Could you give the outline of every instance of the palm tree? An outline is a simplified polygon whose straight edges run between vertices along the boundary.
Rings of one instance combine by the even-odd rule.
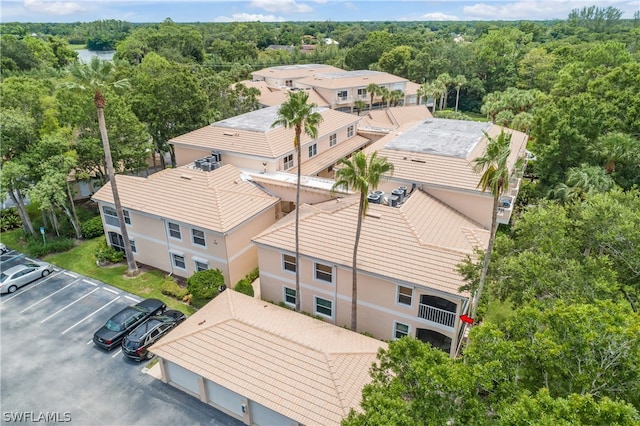
[[[374,98],[380,94],[381,88],[375,83],[371,83],[367,86],[366,91],[370,94],[370,103],[369,110],[371,111],[372,109]]]
[[[499,197],[508,189],[509,179],[509,170],[507,161],[511,152],[510,148],[511,134],[503,131],[495,138],[490,137],[485,131],[484,135],[488,142],[483,155],[473,160],[473,171],[476,173],[483,173],[477,186],[484,192],[490,190],[493,196],[493,205],[489,243],[484,258],[483,266],[479,281],[478,286],[473,299],[470,314],[471,318],[475,317],[477,308],[483,289],[488,269],[490,258],[494,243],[497,226],[497,218]]]
[[[467,84],[468,82],[465,76],[463,75],[458,75],[454,78],[453,82],[456,88],[456,95],[455,112],[459,111],[458,110],[459,99],[459,95],[461,88]]]
[[[358,117],[359,116],[361,111],[366,107],[366,103],[363,100],[359,99],[354,102],[354,108],[356,109],[357,113]]]
[[[358,151],[349,159],[340,159],[339,164],[343,165],[336,172],[336,181],[333,186],[334,190],[338,188],[344,188],[348,190],[351,188],[360,193],[358,216],[352,261],[352,299],[351,330],[357,331],[357,256],[363,219],[364,219],[368,209],[368,194],[370,190],[375,190],[383,179],[387,179],[389,175],[393,173],[393,164],[388,162],[386,158],[377,156],[377,151],[373,152],[367,162],[367,157],[362,151]]]
[[[436,82],[440,84],[443,89],[441,95],[440,101],[440,105],[439,110],[446,109],[447,105],[447,102],[449,86],[453,81],[452,77],[446,72],[441,74],[437,77]]]
[[[429,83],[424,82],[418,89],[417,94],[419,98],[424,98],[424,103],[427,107],[428,109],[427,103],[430,95],[432,95],[433,90],[433,86]],[[420,99],[418,99],[418,104],[420,104]]]
[[[302,131],[312,139],[316,139],[318,132],[318,127],[323,118],[321,114],[314,110],[317,104],[311,104],[307,103],[309,95],[307,91],[292,91],[288,93],[288,100],[279,107],[277,119],[274,122],[271,127],[282,126],[286,128],[293,128],[295,133],[293,143],[296,152],[297,180],[296,192],[295,225],[296,287],[296,311],[300,312],[300,292],[299,231],[300,182],[301,178],[301,151],[300,140]]]
[[[97,111],[98,123],[105,154],[106,167],[113,194],[114,202],[124,246],[128,266],[127,275],[132,276],[137,275],[138,271],[129,240],[115,177],[115,174],[104,115],[104,109],[106,105],[106,101],[103,91],[104,87],[111,86],[120,89],[131,87],[127,79],[113,81],[115,69],[112,62],[101,60],[95,56],[88,64],[76,63],[70,68],[70,73],[74,81],[68,82],[64,86],[72,89],[92,92],[94,101]]]
[[[396,106],[400,103],[400,101],[404,99],[404,92],[399,89],[395,89],[397,90],[392,90],[389,94],[389,101],[391,105]]]
[[[640,151],[637,140],[630,135],[624,133],[617,132],[613,133],[608,133],[602,136],[587,147],[588,151],[595,157],[604,162],[604,169],[608,174],[615,173],[617,165],[634,164],[638,164],[640,159]]]
[[[386,87],[380,87],[379,95],[381,96],[381,101],[384,108],[386,106],[388,109],[388,101],[390,94],[390,92],[388,88]]]

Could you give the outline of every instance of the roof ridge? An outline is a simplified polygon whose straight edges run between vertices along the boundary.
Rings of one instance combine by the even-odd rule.
[[[325,361],[328,366],[328,371],[335,391],[338,397],[339,405],[341,411],[344,418],[349,414],[350,407],[348,411],[345,405],[346,396],[342,388],[339,384],[335,372],[335,366],[333,360],[332,354],[325,352],[323,354]]]

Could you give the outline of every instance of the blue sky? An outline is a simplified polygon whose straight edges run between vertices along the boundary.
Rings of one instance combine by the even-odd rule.
[[[285,21],[391,21],[414,20],[531,20],[566,19],[571,9],[594,5],[600,7],[614,6],[624,12],[623,18],[631,19],[634,12],[640,9],[640,0],[523,0],[431,1],[397,0],[393,1],[371,0],[252,0],[245,1],[203,0],[178,1],[174,0],[14,0],[0,0],[0,22],[85,22],[104,19],[117,19],[132,22],[158,22],[170,17],[174,22],[203,22],[260,21],[266,22]]]

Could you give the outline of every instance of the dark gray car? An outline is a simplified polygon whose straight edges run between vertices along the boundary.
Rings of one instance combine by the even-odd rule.
[[[110,350],[121,342],[128,333],[150,317],[154,315],[159,315],[165,311],[166,305],[161,301],[157,299],[146,299],[139,303],[125,308],[108,320],[104,326],[97,330],[93,337],[93,340],[95,344],[105,349]]]
[[[125,337],[122,343],[123,354],[129,358],[138,361],[150,358],[149,347],[165,335],[172,329],[187,318],[182,312],[175,310],[166,310],[163,315],[150,317],[148,320],[141,324]]]

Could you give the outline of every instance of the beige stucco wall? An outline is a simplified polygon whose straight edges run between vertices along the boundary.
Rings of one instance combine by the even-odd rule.
[[[420,284],[401,283],[389,278],[360,272],[358,276],[358,331],[372,333],[377,339],[392,340],[396,321],[410,326],[409,334],[415,337],[418,328],[436,331],[455,340],[457,328],[451,328],[422,319],[418,317],[420,295],[431,295],[444,298],[458,305],[458,317],[461,312],[462,298],[444,294],[421,286]],[[300,264],[301,306],[302,311],[315,314],[314,295],[333,301],[333,317],[323,319],[338,326],[349,326],[351,322],[351,309],[352,273],[349,267],[331,264],[301,256]],[[261,295],[264,300],[279,302],[284,300],[284,287],[295,289],[295,273],[284,270],[282,258],[283,252],[295,257],[295,253],[285,252],[258,244],[258,255],[259,259]],[[333,266],[333,283],[328,283],[314,279],[314,267],[315,261]],[[398,284],[414,288],[411,307],[397,303]]]
[[[127,209],[131,219],[131,225],[127,225],[128,237],[135,242],[136,250],[134,256],[136,261],[162,270],[180,277],[187,278],[195,272],[195,261],[206,263],[210,269],[220,269],[228,285],[233,285],[257,266],[257,250],[250,242],[254,236],[275,222],[276,208],[275,206],[256,216],[255,221],[249,221],[233,230],[226,236],[210,230],[195,228],[183,222],[153,216]],[[206,247],[192,243],[192,229],[202,230],[205,234]],[[181,239],[174,238],[169,235],[167,221],[180,225]],[[174,266],[171,253],[183,256],[186,264],[184,269]],[[103,215],[103,226],[106,233],[113,232],[120,234],[120,228],[105,223]],[[101,215],[104,214],[100,206]]]

